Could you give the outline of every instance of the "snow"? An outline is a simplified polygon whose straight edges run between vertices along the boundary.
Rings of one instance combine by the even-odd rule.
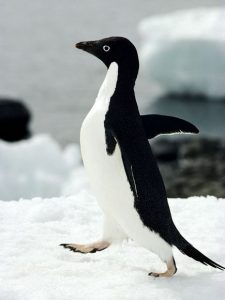
[[[79,147],[74,144],[69,145],[63,149],[61,149],[57,142],[53,140],[50,136],[42,134],[44,135],[37,135],[28,140],[23,141],[16,143],[8,143],[0,140],[0,199],[5,200],[16,200],[21,197],[26,198],[31,198],[36,196],[49,197],[58,196],[70,191],[73,187],[70,187],[71,177],[72,175],[74,180],[73,193],[76,187],[80,188],[79,179],[77,181],[75,171],[80,172],[79,167],[81,161]]]
[[[171,279],[153,279],[146,274],[151,271],[163,271],[165,267],[155,255],[140,247],[132,241],[125,241],[121,244],[116,244],[101,252],[83,255],[71,252],[59,246],[60,243],[74,242],[81,243],[91,242],[100,238],[103,219],[102,213],[90,191],[87,178],[81,163],[79,148],[77,145],[69,145],[63,149],[48,135],[37,135],[28,140],[12,144],[0,141],[0,218],[0,300],[28,300],[111,299],[197,299],[222,299],[225,291],[224,281],[225,273],[202,265],[183,255],[175,249],[175,256],[179,272]],[[225,251],[224,220],[225,200],[212,197],[195,197],[188,199],[169,199],[175,222],[185,237],[201,251],[220,264],[225,265],[224,253]]]
[[[160,93],[165,92],[175,92],[180,93],[185,92],[195,94],[199,93],[217,99],[225,96],[225,25],[224,21],[225,17],[225,8],[201,8],[174,12],[168,14],[155,16],[144,19],[139,25],[139,31],[143,41],[143,45],[141,51],[141,62],[143,67],[146,71],[152,84],[160,89]]]
[[[21,199],[17,201],[0,201],[0,229],[1,237],[0,260],[0,299],[7,300],[33,300],[106,299],[193,299],[223,299],[225,291],[225,272],[220,271],[203,265],[183,255],[175,249],[175,255],[178,271],[174,277],[169,279],[159,278],[153,279],[146,274],[151,271],[162,271],[165,267],[156,256],[131,241],[125,241],[121,244],[116,244],[101,252],[86,255],[71,252],[57,245],[61,243],[72,242],[88,242],[96,239],[101,235],[102,215],[93,196],[84,189],[73,196],[47,199],[35,198],[28,200]],[[225,265],[225,237],[224,233],[225,221],[224,215],[225,207],[225,200],[212,197],[202,198],[195,197],[187,199],[170,199],[169,202],[175,222],[183,235],[201,251],[220,264]]]

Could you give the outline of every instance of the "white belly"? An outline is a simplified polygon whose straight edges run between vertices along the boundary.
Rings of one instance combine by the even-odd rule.
[[[108,155],[106,151],[105,132],[104,125],[105,115],[108,109],[108,104],[110,99],[104,99],[104,105],[102,105],[102,99],[97,98],[96,102],[82,124],[80,137],[82,158],[90,180],[91,186],[95,194],[100,207],[108,214],[112,216],[121,227],[127,235],[146,248],[157,254],[163,259],[171,256],[171,247],[156,234],[144,226],[137,212],[134,207],[134,197],[127,179],[123,163],[119,146],[117,145],[113,155]]]
[[[124,206],[126,209],[128,203],[133,203],[134,199],[128,183],[123,164],[119,147],[117,145],[113,155],[108,155],[106,151],[105,133],[104,126],[105,112],[98,108],[93,107],[92,110],[83,122],[81,130],[81,149],[84,165],[90,179],[91,186],[97,197],[99,204],[105,211],[113,213],[113,211],[122,211]]]

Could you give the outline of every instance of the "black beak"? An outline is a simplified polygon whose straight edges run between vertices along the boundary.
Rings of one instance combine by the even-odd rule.
[[[76,44],[75,43],[75,47],[91,54],[103,61],[105,63],[103,59],[102,60],[101,45],[101,41],[97,40],[93,41],[90,41],[80,42]]]
[[[94,44],[93,42],[88,41],[86,42],[80,42],[76,44],[75,45],[76,48],[81,49],[88,52],[92,52],[90,51],[93,50]]]

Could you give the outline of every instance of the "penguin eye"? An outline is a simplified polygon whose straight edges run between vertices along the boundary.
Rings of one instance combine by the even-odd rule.
[[[104,51],[107,52],[110,50],[110,46],[106,45],[104,45],[103,48]]]

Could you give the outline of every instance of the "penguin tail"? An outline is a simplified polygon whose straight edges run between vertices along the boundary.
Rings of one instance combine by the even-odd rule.
[[[179,232],[175,226],[176,232],[175,234],[176,238],[176,242],[174,243],[173,244],[184,254],[205,265],[208,265],[214,268],[220,269],[221,270],[225,270],[225,267],[224,267],[213,261],[207,257],[189,243]]]

